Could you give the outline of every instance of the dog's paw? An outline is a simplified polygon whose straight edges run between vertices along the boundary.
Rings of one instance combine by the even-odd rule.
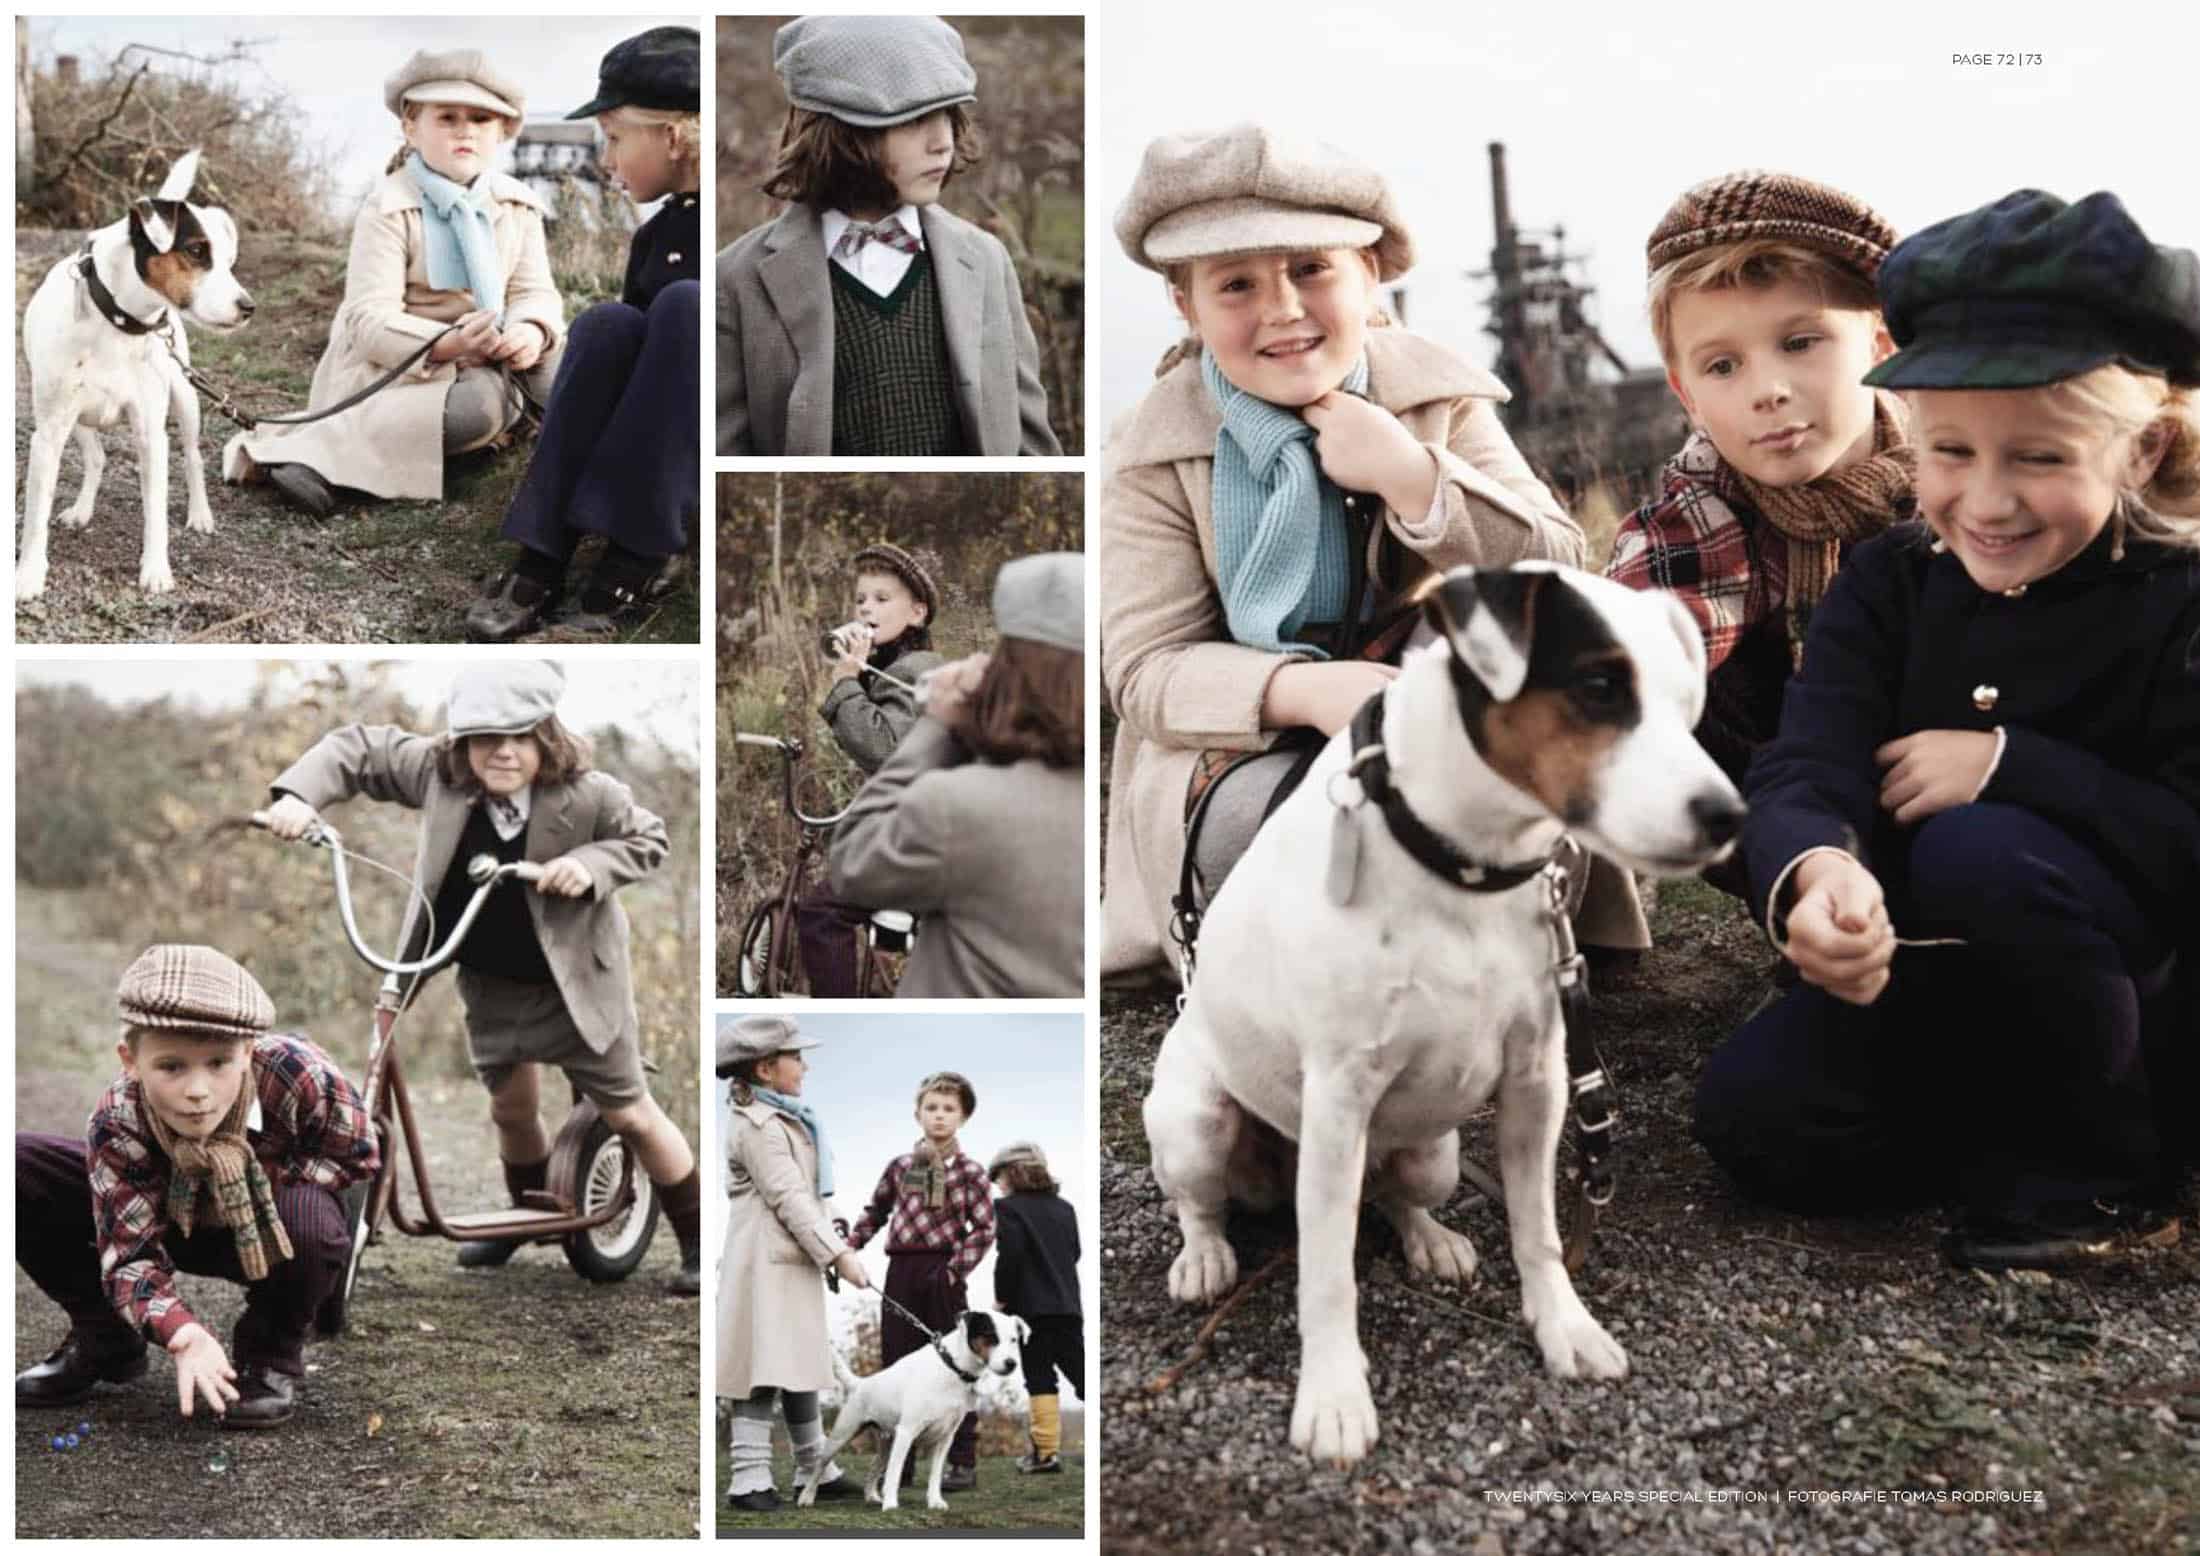
[[[1304,1371],[1298,1386],[1291,1423],[1291,1444],[1317,1462],[1345,1468],[1367,1456],[1378,1437],[1377,1417],[1365,1376],[1364,1358],[1357,1354],[1342,1359],[1342,1364]]]
[[[1439,1280],[1462,1285],[1472,1281],[1477,1269],[1478,1257],[1472,1243],[1465,1235],[1447,1228],[1424,1211],[1398,1228],[1409,1266],[1412,1270]]]
[[[1236,1255],[1225,1237],[1210,1234],[1197,1237],[1188,1237],[1184,1248],[1171,1266],[1168,1283],[1171,1296],[1180,1303],[1205,1304],[1219,1299],[1235,1286],[1238,1276]]]
[[[171,592],[175,586],[173,574],[165,558],[146,558],[141,563],[139,585],[145,592],[154,594]]]
[[[1571,1310],[1535,1323],[1534,1332],[1549,1374],[1564,1379],[1616,1379],[1625,1377],[1630,1367],[1624,1350],[1585,1309],[1577,1305]]]
[[[932,1496],[927,1498],[926,1507],[933,1511],[948,1511],[950,1505],[944,1496]]]
[[[47,570],[44,563],[27,566],[19,566],[15,582],[15,598],[20,602],[36,600],[44,594],[47,578]]]
[[[215,528],[215,523],[209,507],[201,505],[193,508],[187,516],[186,527],[189,531],[205,534],[212,533]]]
[[[79,500],[61,513],[58,520],[61,525],[71,528],[82,528],[90,523],[94,515],[94,505],[91,501]]]

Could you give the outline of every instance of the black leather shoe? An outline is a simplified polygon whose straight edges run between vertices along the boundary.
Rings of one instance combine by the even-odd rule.
[[[2177,1217],[2146,1208],[2096,1203],[2076,1213],[2025,1223],[1982,1217],[1967,1220],[1944,1236],[1941,1248],[1957,1266],[1989,1270],[2026,1269],[2052,1270],[2090,1268],[2133,1260],[2145,1254],[2178,1246],[2182,1226]]]
[[[730,1509],[743,1512],[766,1513],[780,1510],[783,1505],[774,1488],[766,1488],[755,1492],[728,1495],[727,1504]]]
[[[337,505],[333,490],[319,474],[308,466],[296,463],[281,463],[262,466],[263,474],[288,506],[315,517],[327,517],[334,513]]]
[[[256,1362],[240,1367],[238,1380],[239,1398],[229,1406],[221,1422],[225,1429],[262,1430],[278,1428],[289,1420],[294,1411],[294,1382],[290,1376]]]
[[[945,1469],[941,1483],[942,1493],[957,1492],[976,1489],[977,1480],[975,1466],[949,1464]]]
[[[607,633],[638,617],[677,588],[686,574],[686,558],[678,554],[662,559],[653,572],[623,568],[608,560],[600,563],[584,587],[574,610],[565,617],[563,624],[576,631]]]
[[[557,601],[557,594],[539,582],[515,571],[493,576],[467,608],[464,625],[469,642],[507,642],[539,632]]]
[[[844,1472],[833,1480],[820,1484],[813,1499],[818,1502],[852,1500],[861,1501],[864,1496],[864,1486],[858,1478]]]
[[[15,1400],[18,1407],[57,1407],[75,1404],[89,1397],[99,1382],[126,1383],[146,1375],[149,1365],[147,1349],[141,1342],[133,1349],[94,1354],[73,1330],[45,1360],[17,1374],[15,1382]]]
[[[680,1297],[693,1297],[701,1295],[700,1249],[683,1249],[680,1267],[667,1283],[666,1288],[668,1294]]]
[[[488,1268],[501,1267],[510,1261],[519,1246],[518,1242],[503,1240],[467,1240],[458,1245],[457,1264],[463,1268]]]

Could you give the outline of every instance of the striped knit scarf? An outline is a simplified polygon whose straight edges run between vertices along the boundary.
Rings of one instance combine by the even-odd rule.
[[[1316,431],[1294,410],[1264,401],[1228,382],[1211,350],[1202,354],[1202,376],[1221,414],[1212,475],[1212,505],[1219,587],[1231,640],[1251,647],[1327,657],[1314,647],[1289,641],[1308,623],[1338,621],[1348,609],[1351,571],[1350,540],[1342,490],[1322,475],[1315,449]],[[1364,355],[1340,386],[1348,393],[1363,393],[1369,378]]]
[[[1788,542],[1787,605],[1791,651],[1798,666],[1810,614],[1831,584],[1841,544],[1855,544],[1885,531],[1896,518],[1896,503],[1912,494],[1915,476],[1915,449],[1909,444],[1906,412],[1897,396],[1883,390],[1875,391],[1872,453],[1846,469],[1798,486],[1767,486],[1729,466],[1745,497]]]
[[[189,1237],[198,1218],[201,1198],[210,1200],[212,1223],[232,1230],[240,1263],[249,1282],[264,1280],[272,1264],[290,1259],[294,1252],[277,1212],[273,1189],[246,1136],[246,1122],[257,1089],[249,1063],[237,1098],[212,1135],[203,1142],[182,1137],[169,1128],[149,1102],[141,1103],[156,1143],[172,1163],[166,1203],[168,1218],[182,1234]],[[275,1252],[271,1261],[268,1250],[270,1242]]]
[[[926,1208],[938,1209],[943,1207],[953,1152],[935,1154],[928,1138],[920,1137],[911,1153],[915,1159],[900,1179],[899,1190],[905,1192],[913,1189],[924,1194]]]
[[[416,151],[406,160],[405,168],[421,192],[426,271],[430,285],[442,290],[471,292],[478,307],[501,314],[504,306],[506,277],[497,250],[494,228],[495,199],[487,175],[478,175],[471,186],[462,186],[429,168]]]

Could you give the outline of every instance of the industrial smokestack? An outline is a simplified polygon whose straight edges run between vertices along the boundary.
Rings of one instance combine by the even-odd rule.
[[[1502,142],[1488,142],[1495,234],[1495,247],[1502,253],[1510,249],[1513,241],[1505,160],[1505,148]]]

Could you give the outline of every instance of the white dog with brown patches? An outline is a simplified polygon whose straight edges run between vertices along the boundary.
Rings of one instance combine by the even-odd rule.
[[[92,234],[86,249],[54,266],[35,293],[22,318],[22,341],[31,372],[35,423],[24,484],[26,513],[14,588],[18,601],[39,598],[48,580],[48,533],[64,445],[73,431],[84,467],[82,486],[60,522],[81,527],[92,518],[106,456],[97,430],[128,417],[139,464],[143,522],[139,585],[156,594],[174,588],[168,552],[168,417],[173,410],[183,450],[189,530],[209,533],[214,526],[206,495],[198,400],[167,345],[188,362],[189,343],[180,321],[222,331],[242,325],[253,312],[253,301],[232,272],[238,249],[237,227],[226,211],[187,202],[200,158],[195,150],[178,159],[155,198],[137,200],[126,218]]]
[[[1206,914],[1199,939],[1200,971],[1158,1057],[1143,1114],[1157,1181],[1175,1205],[1185,1243],[1167,1278],[1178,1301],[1212,1302],[1238,1279],[1224,1220],[1231,1200],[1265,1209],[1292,1195],[1298,1216],[1301,1365],[1290,1438],[1314,1459],[1351,1464],[1377,1441],[1377,1418],[1359,1335],[1353,1257],[1360,1203],[1369,1198],[1395,1227],[1414,1271],[1458,1283],[1474,1275],[1475,1249],[1431,1215],[1457,1188],[1460,1124],[1495,1093],[1500,1166],[1525,1318],[1553,1376],[1624,1377],[1627,1357],[1582,1304],[1563,1265],[1555,1208],[1555,1156],[1566,1103],[1565,1047],[1545,886],[1470,891],[1422,861],[1443,853],[1501,871],[1547,859],[1565,833],[1624,865],[1670,874],[1702,868],[1731,849],[1744,811],[1736,791],[1691,735],[1705,697],[1705,655],[1697,626],[1672,595],[1636,592],[1577,570],[1528,563],[1502,572],[1461,568],[1441,579],[1422,607],[1436,640],[1413,651],[1383,696],[1377,736],[1404,822],[1360,798],[1351,729],[1333,737],[1298,788],[1263,826]],[[1399,840],[1417,819],[1440,843],[1411,853]]]

